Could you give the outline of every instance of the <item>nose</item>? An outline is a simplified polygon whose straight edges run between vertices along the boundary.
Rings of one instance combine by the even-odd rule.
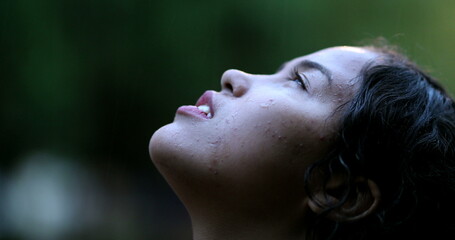
[[[234,96],[236,97],[240,97],[246,93],[249,89],[251,84],[251,75],[241,71],[230,69],[232,70],[227,70],[222,76],[221,81],[222,91],[224,91],[228,92]]]

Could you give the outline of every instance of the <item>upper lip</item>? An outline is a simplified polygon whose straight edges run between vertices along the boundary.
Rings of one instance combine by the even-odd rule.
[[[204,92],[204,94],[197,100],[196,105],[197,106],[206,105],[210,107],[210,111],[213,118],[215,110],[213,106],[213,97],[214,91],[209,90],[209,91]]]

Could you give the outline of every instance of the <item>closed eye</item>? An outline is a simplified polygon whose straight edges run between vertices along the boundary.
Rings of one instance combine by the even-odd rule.
[[[300,72],[296,69],[294,69],[292,79],[292,81],[294,81],[301,86],[303,90],[307,91],[307,87],[306,85],[308,81],[308,79],[305,74],[304,74]]]

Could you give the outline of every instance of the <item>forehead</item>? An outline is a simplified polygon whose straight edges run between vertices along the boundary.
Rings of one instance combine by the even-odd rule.
[[[365,64],[375,59],[379,54],[370,50],[358,47],[351,47],[344,46],[340,47],[336,47],[324,49],[311,54],[296,58],[290,61],[288,65],[293,65],[297,64],[303,60],[310,60],[318,63],[326,68],[332,72],[334,79],[344,80],[348,79],[352,79],[356,77],[361,70]]]

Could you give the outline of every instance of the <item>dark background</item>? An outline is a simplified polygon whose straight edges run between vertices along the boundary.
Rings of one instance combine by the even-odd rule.
[[[236,68],[253,73],[273,73],[284,61],[324,48],[337,45],[358,45],[363,41],[381,36],[398,45],[415,61],[426,68],[453,92],[455,88],[455,46],[455,1],[449,0],[338,0],[232,0],[228,1],[196,0],[153,1],[149,0],[0,0],[0,231],[0,239],[47,239],[166,239],[191,239],[190,222],[184,208],[154,167],[148,156],[148,141],[155,130],[172,120],[177,107],[184,104],[193,104],[206,89],[220,90],[219,79],[226,69]]]

